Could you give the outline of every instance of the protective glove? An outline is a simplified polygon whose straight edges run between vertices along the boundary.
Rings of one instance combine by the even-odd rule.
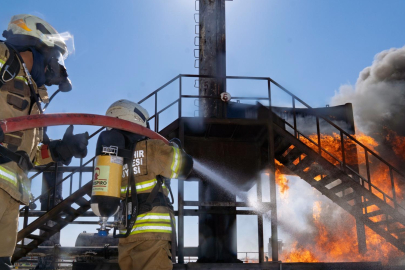
[[[53,160],[57,162],[61,162],[65,165],[69,165],[73,156],[77,158],[84,158],[87,154],[87,148],[89,136],[88,132],[83,133],[79,134],[73,135],[73,130],[74,128],[71,124],[67,129],[62,140],[57,140],[51,141],[48,147],[51,153]]]

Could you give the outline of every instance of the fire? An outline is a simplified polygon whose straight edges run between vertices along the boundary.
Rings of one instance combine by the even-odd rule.
[[[285,252],[281,255],[284,262],[342,262],[365,261],[381,261],[386,264],[390,261],[400,258],[403,254],[370,229],[366,227],[366,232],[367,252],[363,254],[358,253],[357,234],[354,218],[347,214],[339,215],[339,218],[334,218],[330,216],[331,207],[338,207],[332,204],[323,209],[320,201],[316,201],[313,207],[314,211],[312,223],[315,229],[310,237],[311,240],[303,243],[294,242],[289,252]]]
[[[282,173],[279,167],[279,166],[283,166],[279,161],[275,160],[276,166],[276,174],[275,172],[276,180],[276,184],[279,186],[282,197],[285,197],[289,188],[288,184],[289,182],[289,181],[285,175],[283,174]]]
[[[393,197],[392,186],[389,167],[368,153],[370,175],[372,180],[371,183],[379,189],[391,197]],[[364,148],[358,145],[352,140],[348,138],[344,138],[345,160],[347,165],[354,169],[358,169],[360,174],[367,180],[366,154]],[[322,156],[334,165],[339,166],[342,159],[342,146],[340,134],[334,133],[331,135],[325,134],[321,134],[321,145],[323,149]],[[397,155],[405,157],[405,138],[399,136],[391,130],[387,136],[387,140],[390,140],[392,144],[396,146],[394,150]],[[373,138],[361,132],[353,136],[361,143],[377,154],[379,154],[376,149],[379,145],[377,141]],[[309,135],[309,140],[304,137],[300,137],[300,140],[315,151],[319,151],[318,147],[310,141],[318,142],[318,138],[316,134]],[[404,195],[405,190],[401,184],[394,180],[394,184],[397,198],[401,201],[404,199]],[[373,193],[380,198],[383,199],[383,194],[376,189],[372,189]]]
[[[366,226],[367,253],[361,255],[358,250],[356,222],[354,217],[344,212],[336,205],[330,202],[315,201],[312,209],[312,213],[310,217],[308,231],[294,235],[295,242],[281,254],[282,260],[286,262],[342,262],[365,261],[381,261],[385,264],[398,263],[404,254]],[[405,199],[405,186],[391,170],[387,165],[371,154],[365,152],[364,148],[345,136],[342,144],[340,133],[320,134],[321,145],[323,149],[321,153],[323,157],[333,164],[340,167],[343,160],[342,149],[343,145],[346,164],[354,170],[358,170],[359,175],[371,182],[363,184],[368,189],[372,183],[371,192],[383,200],[383,195],[380,190],[393,199],[394,192],[399,203]],[[394,163],[396,157],[405,160],[405,138],[392,131],[387,131],[385,139],[393,146],[393,155],[386,161]],[[352,136],[379,156],[378,150],[384,150],[375,139],[362,133]],[[300,140],[316,152],[320,150],[313,142],[318,143],[318,136],[314,134],[308,136],[309,140],[301,135]],[[378,215],[370,218],[375,222],[385,220],[385,215]],[[366,207],[369,213],[380,209],[374,205]],[[327,175],[318,175],[315,180],[319,181]],[[360,180],[355,174],[351,174],[354,180]],[[393,201],[386,197],[389,204],[393,205]],[[368,167],[366,162],[368,159]]]
[[[396,132],[389,130],[387,136],[386,135],[386,140],[390,142],[392,144],[395,154],[404,160],[405,160],[405,137],[403,137],[399,136]]]
[[[316,201],[314,204],[313,209],[313,218],[315,221],[320,219],[321,209],[321,203],[320,201]]]
[[[341,139],[340,135],[334,132],[332,135],[325,134],[321,134],[321,146],[323,149],[322,156],[330,162],[335,165],[339,165],[343,158],[342,155],[342,148]],[[346,163],[350,165],[354,165],[365,164],[366,160],[365,156],[365,152],[363,148],[357,145],[354,141],[349,138],[345,137],[344,139],[345,159]],[[375,148],[379,145],[372,137],[368,136],[363,133],[361,133],[352,136],[356,139],[361,143],[370,149],[378,154]],[[314,142],[318,142],[318,138],[317,134],[309,135],[309,140],[301,135],[300,140],[315,151],[317,152],[319,151],[318,146],[311,142],[310,139]]]
[[[284,255],[283,254],[284,260],[282,261],[287,262],[319,262],[319,261],[314,254],[310,251],[301,247],[297,247],[297,242],[295,242],[290,252]]]

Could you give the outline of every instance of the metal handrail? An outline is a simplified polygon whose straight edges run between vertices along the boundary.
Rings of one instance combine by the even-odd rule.
[[[93,157],[93,158],[86,162],[87,163],[81,164],[78,168],[73,171],[67,176],[50,188],[31,201],[32,204],[41,198],[47,195],[49,195],[49,192],[57,187],[63,183],[67,179],[72,177],[74,173],[80,172],[82,168],[83,168],[95,159],[95,157]],[[35,174],[28,179],[31,180],[38,176],[40,174],[45,172],[51,167],[55,164],[54,163],[50,163],[47,165]],[[90,135],[88,139],[92,138],[104,129],[104,127],[102,127]],[[29,207],[30,206],[26,206],[22,208],[19,210],[22,211]]]
[[[317,125],[318,143],[316,143],[297,130],[295,101],[298,101],[309,109],[314,109],[288,90],[269,77],[236,76],[226,76],[225,79],[235,79],[258,80],[268,81],[268,84],[272,83],[286,93],[292,97],[294,120],[294,127],[287,122],[286,122],[294,131],[296,137],[303,136],[319,148],[318,154],[322,156],[322,152],[325,152],[340,163],[341,167],[351,169],[345,162],[345,158],[343,137],[344,135],[351,140],[357,145],[363,148],[366,156],[367,177],[370,179],[360,176],[362,180],[368,182],[371,192],[371,186],[382,193],[384,198],[386,197],[393,201],[395,207],[399,206],[396,200],[393,172],[395,172],[403,178],[405,178],[404,174],[369,148],[356,139],[355,137],[338,126],[326,117],[323,116],[314,110],[313,111],[317,121]],[[158,132],[158,125],[159,115],[167,109],[177,103],[179,104],[179,117],[181,117],[181,98],[203,98],[218,99],[218,97],[191,95],[182,95],[182,85],[181,78],[211,78],[213,79],[218,77],[205,75],[184,74],[180,74],[154,91],[138,103],[141,103],[153,96],[155,96],[155,113],[152,118],[155,118],[155,131]],[[389,167],[392,186],[393,199],[383,192],[377,187],[371,183],[369,165],[368,152]],[[319,119],[323,119],[327,123],[331,125],[340,132],[342,147],[342,160],[337,158],[322,147],[320,137]],[[179,89],[179,98],[164,108],[158,111],[157,108],[157,93],[178,79],[180,80]],[[265,98],[261,97],[257,98],[253,97],[238,97],[238,99],[255,99],[260,100],[265,99],[269,100],[269,106],[271,106],[271,93],[269,88],[269,97]]]

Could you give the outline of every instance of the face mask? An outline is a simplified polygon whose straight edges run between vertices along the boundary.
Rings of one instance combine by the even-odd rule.
[[[33,54],[33,66],[31,71],[31,75],[32,79],[36,82],[37,86],[40,87],[44,85],[46,80],[45,73],[45,65],[44,60],[45,62],[44,56],[34,48],[31,47],[30,49]]]

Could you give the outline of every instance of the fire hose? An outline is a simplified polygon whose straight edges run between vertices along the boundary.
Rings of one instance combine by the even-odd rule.
[[[124,120],[107,116],[103,116],[94,114],[68,113],[57,113],[55,114],[49,114],[31,115],[11,118],[0,120],[0,126],[4,133],[10,133],[25,130],[44,127],[63,125],[80,125],[103,126],[126,131],[145,136],[151,139],[156,139],[161,140],[167,144],[169,144],[168,140],[159,134],[147,128],[137,124]]]

